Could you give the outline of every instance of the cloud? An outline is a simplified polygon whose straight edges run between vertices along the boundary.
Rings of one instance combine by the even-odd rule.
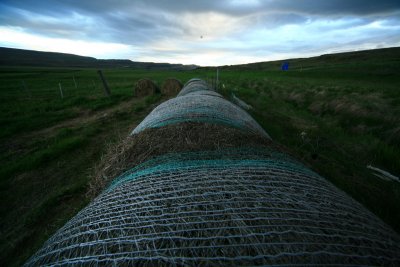
[[[348,49],[384,47],[399,45],[400,27],[400,1],[386,0],[334,0],[326,1],[304,0],[250,0],[246,1],[232,0],[175,1],[165,0],[122,0],[118,1],[106,0],[99,1],[69,0],[16,1],[4,0],[0,3],[0,26],[4,29],[19,35],[19,39],[12,40],[16,35],[3,36],[0,45],[8,45],[12,44],[16,47],[31,49],[38,47],[39,41],[35,46],[20,37],[46,39],[40,50],[59,51],[93,56],[95,49],[79,49],[89,44],[101,47],[95,54],[105,58],[126,56],[133,60],[162,61],[210,65],[243,63],[247,60],[259,61],[273,59],[278,57],[314,55],[342,47]],[[62,44],[61,40],[70,43],[69,48]],[[110,50],[106,46],[115,48]]]
[[[133,49],[126,45],[115,43],[92,41],[79,41],[60,38],[54,38],[38,36],[33,34],[27,33],[20,29],[0,26],[0,43],[3,45],[16,48],[25,48],[24,44],[29,40],[30,49],[41,51],[59,52],[70,53],[73,51],[77,54],[95,57],[102,57],[110,53],[119,56],[126,56],[132,53]]]
[[[133,1],[125,0],[121,0],[117,1],[113,0],[91,1],[79,0],[44,0],[40,1],[32,0],[17,1],[11,0],[2,0],[3,5],[28,10],[37,13],[44,13],[48,15],[64,14],[72,10],[79,13],[102,14],[123,10],[129,13],[135,12],[138,9],[159,10],[165,12],[177,14],[186,13],[202,13],[211,11],[231,15],[247,15],[258,11],[285,12],[289,12],[318,15],[335,15],[340,14],[367,15],[390,12],[394,10],[399,10],[400,4],[398,0],[335,0],[324,1],[306,0],[249,0],[245,1],[237,0],[217,0],[187,1],[155,0],[150,1],[146,0],[137,0]]]
[[[338,0],[324,1],[302,0],[298,1],[282,0],[280,1],[274,1],[274,7],[277,9],[295,12],[312,15],[330,16],[347,15],[374,15],[384,13],[389,13],[400,9],[400,2],[396,0],[382,0],[378,1],[374,0]]]

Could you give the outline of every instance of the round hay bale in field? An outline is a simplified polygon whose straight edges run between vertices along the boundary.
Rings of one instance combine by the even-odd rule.
[[[149,79],[141,79],[135,83],[134,94],[137,97],[141,97],[155,94],[155,93],[159,92],[159,89],[155,83]]]
[[[179,93],[183,86],[183,84],[178,80],[174,78],[168,78],[163,84],[162,88],[161,89],[161,93],[164,95],[171,96],[175,96]]]

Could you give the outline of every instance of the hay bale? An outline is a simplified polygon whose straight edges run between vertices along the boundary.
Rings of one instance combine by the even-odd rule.
[[[168,78],[163,84],[162,88],[161,89],[161,93],[164,95],[171,96],[175,96],[179,93],[183,86],[183,84],[178,80],[174,78]]]
[[[134,91],[134,95],[137,97],[141,97],[155,94],[160,91],[158,87],[154,82],[149,79],[140,79],[135,85]]]
[[[297,265],[394,266],[400,266],[400,239],[396,233],[384,224],[379,219],[326,180],[289,157],[268,147],[251,148],[235,147],[220,150],[168,153],[144,162],[114,179],[106,189],[62,228],[27,262],[25,266],[79,265],[84,266],[236,266]],[[190,146],[198,140],[194,139],[186,142]],[[154,148],[146,147],[146,153]],[[248,139],[241,139],[245,143]]]
[[[181,122],[205,122],[215,124],[219,124],[241,129],[270,138],[263,128],[243,109],[224,99],[216,92],[208,89],[204,83],[193,83],[184,87],[176,98],[173,98],[159,105],[133,130],[132,134],[136,134],[148,128],[162,127],[171,124],[175,124]]]

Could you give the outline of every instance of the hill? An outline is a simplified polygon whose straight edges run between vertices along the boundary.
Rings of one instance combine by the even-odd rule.
[[[0,66],[14,66],[45,67],[67,67],[90,68],[132,68],[137,69],[160,70],[181,70],[194,69],[198,66],[193,65],[171,64],[167,63],[137,62],[129,60],[109,59],[98,59],[91,57],[80,56],[71,54],[28,50],[0,47]]]
[[[305,70],[317,68],[319,69],[324,68],[355,66],[361,64],[360,67],[368,63],[385,62],[390,69],[390,62],[393,62],[397,66],[400,61],[400,47],[394,47],[392,48],[388,48],[367,50],[330,54],[326,54],[314,57],[306,58],[297,58],[263,62],[259,62],[246,64],[223,66],[222,69],[239,70],[279,70],[284,61],[289,63],[289,70]]]

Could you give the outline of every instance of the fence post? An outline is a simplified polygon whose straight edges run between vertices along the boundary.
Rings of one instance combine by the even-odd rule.
[[[62,100],[64,97],[61,83],[59,83],[59,87],[60,93]]]
[[[106,80],[101,70],[98,70],[98,73],[102,81],[105,93],[108,96],[110,96],[111,92],[110,94],[110,90]]]
[[[74,74],[73,77],[73,79],[76,90],[78,88],[77,85]]]

